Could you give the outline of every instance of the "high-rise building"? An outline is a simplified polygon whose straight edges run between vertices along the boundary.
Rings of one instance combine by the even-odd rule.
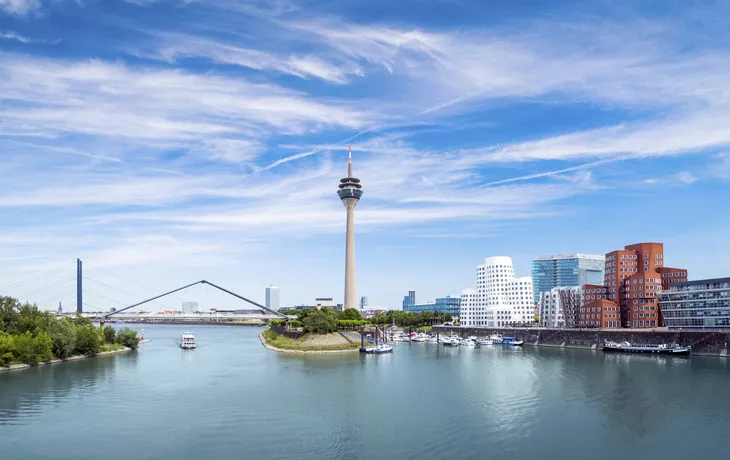
[[[352,151],[350,146],[349,150],[348,171],[348,176],[340,180],[338,195],[346,208],[347,217],[346,224],[346,250],[345,273],[345,293],[344,308],[357,308],[355,265],[354,226],[354,210],[363,193],[361,184],[359,179],[353,177],[352,172]]]
[[[537,305],[537,313],[539,320],[539,326],[544,327],[573,327],[578,323],[582,294],[582,288],[579,286],[569,286],[567,287],[556,287],[540,293]]]
[[[661,291],[659,297],[659,305],[664,318],[665,324],[669,329],[709,330],[730,329],[730,276],[729,278],[709,279],[672,283],[667,290]],[[664,278],[681,277],[681,271],[675,271]],[[663,276],[671,273],[666,272]]]
[[[535,312],[533,285],[531,277],[515,277],[512,258],[503,256],[485,258],[485,264],[477,266],[477,288],[476,301],[472,304],[462,305],[460,323],[467,326],[487,326],[496,327],[533,324]]]
[[[181,306],[183,315],[184,314],[191,314],[196,312],[199,311],[198,304],[197,302],[182,302],[182,306]]]
[[[432,312],[436,311],[443,316],[447,312],[453,317],[459,317],[460,315],[461,297],[456,297],[446,296],[448,297],[438,298],[433,302],[429,302],[404,306],[403,310],[406,312],[419,313],[423,311]]]
[[[658,294],[676,283],[687,281],[687,270],[665,267],[663,244],[650,242],[634,244],[606,254],[603,286],[588,285],[584,286],[584,299],[580,314],[580,326],[652,328],[663,326],[664,322],[660,306],[657,302]]]
[[[360,309],[362,310],[367,308],[368,306],[368,297],[366,296],[362,296],[360,302]]]
[[[271,285],[265,288],[265,306],[269,309],[273,310],[278,311],[280,307],[280,292],[279,288],[273,285]]]
[[[604,279],[604,271],[605,257],[600,255],[577,254],[564,254],[544,256],[533,259],[531,269],[534,288],[535,303],[539,301],[540,293],[545,292],[557,287],[582,286],[586,284],[601,284]]]
[[[415,291],[410,291],[409,290],[408,295],[404,296],[402,303],[403,310],[406,311],[406,307],[412,306],[415,305],[416,300],[415,299]]]

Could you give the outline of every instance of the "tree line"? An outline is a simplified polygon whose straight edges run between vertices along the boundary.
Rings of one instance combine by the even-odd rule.
[[[134,349],[138,347],[139,340],[135,331],[126,328],[118,331],[109,326],[103,329],[96,328],[89,319],[79,316],[58,318],[51,312],[39,310],[37,306],[21,302],[13,298],[0,296],[0,367],[15,363],[34,365],[54,359],[65,359],[77,355],[93,356],[102,351],[120,345]]]
[[[326,309],[320,310],[313,308],[293,311],[287,313],[298,316],[296,320],[290,320],[290,327],[295,328],[302,327],[305,332],[322,333],[330,333],[342,329],[355,329],[365,325],[388,325],[395,324],[400,327],[431,325],[452,321],[452,316],[448,313],[442,315],[436,310],[432,312],[424,311],[417,314],[412,312],[405,312],[397,310],[391,310],[384,314],[366,320],[357,309],[351,308],[339,311]],[[270,325],[283,325],[285,320],[271,320]]]

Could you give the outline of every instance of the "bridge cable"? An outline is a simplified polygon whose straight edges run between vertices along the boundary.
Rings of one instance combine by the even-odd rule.
[[[76,262],[72,262],[64,265],[25,279],[3,287],[0,287],[0,291],[4,291],[4,290],[17,287],[21,285],[27,284],[31,282],[50,275],[57,273],[70,266],[76,264]]]
[[[51,288],[57,287],[67,282],[74,280],[76,276],[73,276],[53,283],[25,294],[21,297],[27,302],[32,295],[39,293]]]
[[[113,286],[95,279],[90,278],[86,276],[83,276],[84,279],[100,284],[108,288],[124,293],[133,297],[137,299],[144,299],[144,297]],[[158,302],[154,302],[163,307],[165,307],[166,306]]]

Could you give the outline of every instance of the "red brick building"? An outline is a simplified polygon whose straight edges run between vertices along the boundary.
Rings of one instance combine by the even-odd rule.
[[[599,327],[606,328],[617,327],[646,328],[661,327],[664,323],[657,300],[659,290],[668,288],[671,284],[687,280],[687,270],[664,267],[663,243],[639,243],[606,254],[604,281],[604,286],[584,285],[584,299],[580,314],[579,325],[587,327]]]

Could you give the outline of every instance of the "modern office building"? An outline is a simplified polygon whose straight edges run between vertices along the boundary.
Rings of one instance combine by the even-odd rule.
[[[564,327],[573,327],[578,324],[579,314],[581,304],[582,290],[581,286],[571,286],[567,287],[556,287],[540,293],[538,297],[537,309],[537,313],[539,320],[539,326],[555,328]]]
[[[461,324],[467,326],[481,326],[496,327],[526,325],[534,324],[535,307],[534,300],[533,283],[530,277],[515,277],[512,258],[503,256],[485,258],[485,264],[477,266],[477,281],[476,300],[473,305],[469,304],[462,308],[460,319]]]
[[[534,289],[535,304],[539,299],[540,293],[549,291],[554,288],[561,287],[582,286],[586,284],[601,284],[604,279],[604,273],[605,257],[600,255],[577,254],[564,254],[544,256],[532,260],[531,271]]]
[[[408,295],[404,296],[402,303],[403,310],[405,311],[407,307],[415,305],[415,291],[410,291],[409,290]]]
[[[199,311],[199,304],[196,302],[182,302],[182,313],[184,314],[188,313],[189,314],[195,313]]]
[[[664,324],[661,309],[657,302],[659,293],[677,283],[687,281],[687,270],[665,267],[663,243],[648,242],[635,244],[606,254],[604,274],[604,282],[602,286],[584,285],[584,301],[580,311],[580,326],[612,327],[617,319],[620,327],[643,328],[660,327]]]
[[[664,317],[665,325],[670,329],[707,330],[730,329],[730,277],[726,278],[708,279],[674,283],[667,289],[659,293],[659,305]]]
[[[265,306],[270,309],[278,311],[280,307],[280,289],[273,285],[271,285],[265,288]]]
[[[346,208],[347,219],[346,220],[346,249],[345,272],[345,293],[344,308],[357,308],[356,284],[355,269],[354,214],[354,210],[363,193],[360,180],[352,176],[352,150],[350,146],[349,150],[348,171],[348,176],[341,179],[338,188],[338,195]]]
[[[368,297],[366,296],[362,296],[360,300],[360,310],[367,309],[368,305]]]
[[[431,302],[424,303],[405,306],[403,310],[406,312],[419,313],[423,311],[432,312],[436,311],[441,315],[448,313],[453,317],[460,318],[461,297],[456,297],[446,296],[448,297],[438,298]]]
[[[334,298],[330,297],[324,298],[326,297],[318,297],[320,298],[315,298],[315,304],[314,306],[318,309],[323,309],[321,308],[329,309],[333,309],[337,307],[337,305],[334,301]]]

